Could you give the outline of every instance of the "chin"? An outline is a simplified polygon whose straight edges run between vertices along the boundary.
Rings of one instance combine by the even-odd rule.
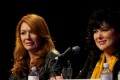
[[[108,51],[110,49],[106,48],[100,48],[101,51]]]
[[[99,47],[100,50],[103,51],[107,48],[104,47]]]
[[[30,51],[34,49],[32,48],[26,48],[26,50]]]

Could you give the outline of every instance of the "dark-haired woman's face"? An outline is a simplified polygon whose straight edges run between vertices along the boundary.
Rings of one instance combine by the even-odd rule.
[[[102,22],[100,26],[102,27],[99,29],[94,30],[94,35],[93,35],[95,43],[96,43],[96,45],[100,50],[105,51],[110,51],[114,49],[115,47],[115,45],[117,41],[119,36],[115,31],[115,29],[109,26],[110,25],[105,22]]]
[[[33,52],[37,51],[40,45],[39,39],[38,35],[33,32],[30,27],[27,23],[23,22],[21,25],[20,31],[21,33],[21,37],[20,37],[23,45],[27,51],[28,50],[29,52]]]

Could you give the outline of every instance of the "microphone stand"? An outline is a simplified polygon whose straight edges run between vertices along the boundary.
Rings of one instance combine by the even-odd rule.
[[[68,58],[67,63],[67,67],[65,67],[67,68],[63,67],[63,71],[62,71],[64,79],[72,79],[72,69],[70,60]]]
[[[68,79],[72,79],[72,69],[70,60],[68,58],[67,65],[68,63],[67,72],[67,77]]]

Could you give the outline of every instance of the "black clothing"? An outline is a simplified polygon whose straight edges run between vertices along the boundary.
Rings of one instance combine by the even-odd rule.
[[[61,64],[60,64],[56,61],[54,61],[54,58],[57,56],[59,56],[53,52],[45,59],[44,67],[43,65],[42,69],[40,69],[38,73],[39,73],[39,79],[42,80],[48,80],[51,76],[55,77],[56,75],[60,75],[62,70]],[[13,73],[12,73],[9,78],[8,80],[27,80],[28,76],[23,78],[19,77],[21,76],[16,75]]]
[[[90,79],[92,75],[94,69],[99,59],[94,59],[90,56],[88,56],[87,60],[83,68],[80,72],[76,78],[79,79]],[[120,72],[120,59],[118,56],[118,60],[115,64],[112,72],[113,72],[113,80],[117,80],[117,75],[119,70]]]

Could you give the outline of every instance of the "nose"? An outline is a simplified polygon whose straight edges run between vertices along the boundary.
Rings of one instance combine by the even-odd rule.
[[[30,39],[30,34],[31,33],[27,32],[26,37],[26,39]]]
[[[103,37],[103,35],[101,31],[98,31],[97,33],[98,39],[102,39]]]

